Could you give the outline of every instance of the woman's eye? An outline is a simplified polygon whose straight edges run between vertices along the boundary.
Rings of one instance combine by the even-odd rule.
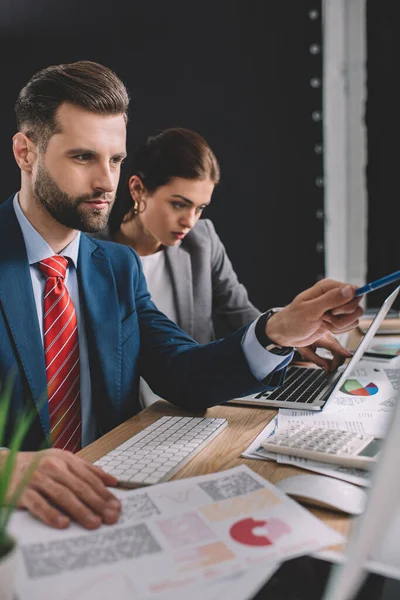
[[[185,208],[187,206],[183,203],[177,202],[173,202],[172,204],[174,208],[179,209]]]

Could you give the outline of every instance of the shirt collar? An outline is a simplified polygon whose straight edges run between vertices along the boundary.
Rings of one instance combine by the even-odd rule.
[[[44,239],[36,230],[24,214],[19,203],[19,194],[16,193],[13,200],[13,205],[16,216],[22,231],[23,236],[26,248],[29,265],[35,264],[45,259],[55,255],[55,253],[49,245]],[[80,238],[80,231],[75,237],[62,251],[60,255],[70,259],[77,269]]]

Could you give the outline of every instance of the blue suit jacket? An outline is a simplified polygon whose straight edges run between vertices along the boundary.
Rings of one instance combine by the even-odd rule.
[[[130,248],[117,244],[95,240],[83,234],[81,238],[77,271],[88,345],[93,404],[100,435],[108,431],[139,411],[138,392],[139,375],[143,376],[156,393],[176,404],[192,409],[205,408],[232,398],[262,391],[268,387],[256,381],[250,370],[241,346],[241,340],[246,328],[242,328],[225,339],[205,345],[199,345],[158,310],[150,300],[138,255]],[[15,372],[12,403],[6,429],[6,445],[16,420],[25,408],[36,410],[37,417],[25,441],[24,449],[34,450],[47,443],[49,432],[49,417],[46,399],[47,389],[43,348],[24,241],[12,204],[11,197],[0,208],[0,381],[4,383],[8,374]]]

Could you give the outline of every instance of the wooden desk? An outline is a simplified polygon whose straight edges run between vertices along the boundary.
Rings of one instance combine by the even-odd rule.
[[[191,416],[202,416],[224,418],[228,419],[228,427],[221,433],[171,479],[176,479],[211,473],[228,469],[241,464],[245,464],[265,478],[273,483],[294,474],[307,472],[298,468],[285,465],[280,465],[274,462],[246,459],[242,458],[241,454],[250,444],[272,418],[277,414],[276,410],[262,408],[231,406],[217,406],[200,413],[188,412],[164,401],[160,400],[119,426],[79,452],[80,456],[92,462],[95,461],[162,416],[168,415]],[[351,519],[330,511],[318,509],[309,509],[328,525],[342,533],[347,534]]]

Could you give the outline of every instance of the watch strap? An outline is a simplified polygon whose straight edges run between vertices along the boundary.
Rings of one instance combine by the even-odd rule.
[[[266,331],[266,326],[267,322],[274,314],[280,310],[279,308],[270,309],[261,315],[258,319],[255,326],[255,334],[258,341],[263,347],[269,351],[282,356],[286,355],[293,351],[293,347],[284,347],[277,344],[267,336]]]

